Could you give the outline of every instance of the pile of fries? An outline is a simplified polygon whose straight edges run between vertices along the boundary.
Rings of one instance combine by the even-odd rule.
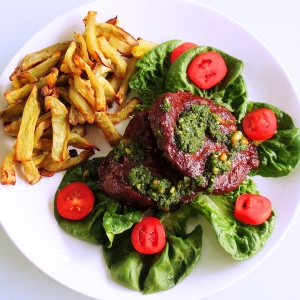
[[[0,112],[0,117],[3,122],[4,131],[16,139],[12,147],[5,157],[1,165],[1,183],[5,185],[14,185],[16,181],[16,163],[21,163],[26,180],[29,184],[35,184],[44,176],[51,176],[57,172],[79,164],[94,154],[99,148],[84,138],[86,131],[86,124],[96,124],[112,147],[116,145],[122,137],[114,125],[131,116],[140,100],[134,97],[126,102],[129,80],[135,69],[135,62],[156,45],[151,42],[134,38],[119,26],[117,17],[100,24],[96,19],[97,12],[90,10],[83,20],[86,29],[82,34],[74,32],[74,40],[55,44],[36,52],[26,55],[11,75],[12,90],[5,92],[4,96],[8,102],[8,106]],[[114,103],[119,109],[113,113],[109,112]]]

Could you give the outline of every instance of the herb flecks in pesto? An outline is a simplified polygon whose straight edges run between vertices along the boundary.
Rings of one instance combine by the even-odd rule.
[[[176,143],[178,148],[187,153],[194,153],[198,151],[201,147],[205,139],[205,133],[209,134],[215,141],[220,142],[225,141],[224,134],[222,134],[219,128],[219,120],[218,116],[210,112],[210,107],[207,105],[202,105],[194,104],[188,109],[183,111],[179,116],[176,123],[175,132],[175,137]]]
[[[113,156],[115,161],[120,161],[126,157],[130,160],[138,163],[142,162],[145,156],[146,149],[145,151],[145,149],[140,143],[126,139],[122,139],[117,146],[114,147],[113,152]]]
[[[143,166],[142,164],[131,169],[128,176],[130,185],[132,186],[140,193],[148,196],[152,199],[157,203],[158,208],[167,211],[171,207],[176,205],[182,197],[187,196],[192,192],[199,186],[203,186],[205,182],[203,176],[197,176],[193,178],[185,177],[175,185],[168,179],[152,175],[149,169]]]
[[[165,98],[163,101],[163,102],[160,107],[161,110],[166,113],[170,112],[171,108],[171,104],[168,98]]]

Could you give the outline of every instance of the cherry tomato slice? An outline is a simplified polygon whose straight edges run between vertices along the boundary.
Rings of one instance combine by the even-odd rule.
[[[132,233],[131,238],[133,246],[138,252],[145,254],[152,254],[160,252],[165,246],[166,238],[165,230],[162,224],[159,219],[152,217],[145,217],[138,223],[134,226]]]
[[[275,134],[277,127],[277,119],[275,113],[271,109],[267,108],[260,108],[247,113],[242,122],[242,126],[245,133],[250,139],[255,140],[265,140],[271,137]]]
[[[74,220],[79,220],[85,218],[89,213],[92,209],[94,204],[94,197],[93,193],[89,187],[85,184],[81,182],[74,182],[67,185],[58,192],[56,202],[58,213],[63,217],[67,219]]]
[[[219,83],[225,76],[227,72],[227,67],[225,62],[222,56],[218,53],[213,51],[203,53],[199,54],[190,64],[187,71],[188,77],[199,87],[203,89],[208,89]]]
[[[172,51],[170,59],[172,63],[184,52],[188,50],[197,46],[198,45],[190,42],[186,42],[182,44],[181,44],[178,46]]]
[[[237,219],[242,222],[252,225],[259,225],[266,221],[270,216],[272,211],[272,207],[271,203],[269,199],[260,195],[254,194],[244,194],[240,196],[236,201],[234,214]]]

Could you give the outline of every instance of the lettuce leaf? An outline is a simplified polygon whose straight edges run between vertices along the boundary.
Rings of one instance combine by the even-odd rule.
[[[129,83],[130,88],[136,90],[140,97],[143,105],[151,105],[154,100],[159,96],[165,92],[165,82],[167,75],[169,69],[171,65],[170,57],[171,53],[182,41],[174,39],[163,43],[157,46],[144,55],[141,59],[138,60],[136,64],[137,72],[133,74]]]
[[[197,225],[190,233],[186,232],[186,224],[192,213],[191,208],[187,205],[182,205],[177,211],[165,213],[157,212],[153,216],[160,218],[166,230],[167,240],[164,250],[159,253],[151,255],[141,254],[134,250],[131,241],[131,230],[128,230],[116,236],[114,241],[112,247],[103,249],[105,259],[114,280],[121,284],[134,290],[141,291],[146,294],[167,290],[173,287],[188,275],[200,259],[202,242],[202,229],[201,225]]]
[[[281,109],[269,104],[257,102],[248,102],[247,112],[263,107],[272,109],[277,117],[277,131],[273,137],[257,144],[258,155],[259,153],[260,164],[258,168],[252,170],[250,174],[251,176],[258,175],[265,177],[279,177],[288,175],[295,170],[299,162],[300,156],[300,129],[295,126],[291,117]]]
[[[197,211],[204,216],[212,226],[216,237],[219,243],[223,248],[227,252],[236,260],[244,260],[252,257],[263,248],[267,240],[274,230],[276,217],[273,211],[270,218],[262,224],[257,226],[248,225],[237,220],[234,216],[234,210],[235,202],[238,196],[244,193],[251,193],[258,194],[255,184],[251,179],[246,179],[239,188],[227,194],[222,196],[198,194],[195,199],[190,205]]]

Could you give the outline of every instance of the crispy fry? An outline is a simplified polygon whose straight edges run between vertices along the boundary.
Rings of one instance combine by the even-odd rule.
[[[6,185],[15,185],[16,181],[15,162],[14,155],[15,157],[15,151],[14,146],[13,146],[4,158],[2,163],[0,167],[1,180],[1,184]]]
[[[84,33],[88,51],[90,55],[97,63],[101,63],[106,66],[110,68],[110,65],[100,48],[97,41],[95,25],[96,21],[95,19],[97,14],[97,12],[93,11],[89,11],[87,15],[84,19],[85,27],[85,31]]]
[[[96,28],[96,35],[99,36],[105,36],[108,40],[111,34],[120,40],[123,41],[131,46],[135,46],[139,44],[138,43],[136,39],[131,35],[127,32],[121,28],[116,26],[109,23],[97,23],[95,24]]]
[[[60,169],[63,164],[69,159],[69,152],[67,149],[65,155],[63,156],[67,158],[63,161],[54,161],[50,152],[47,157],[38,165],[38,169],[41,175],[44,176],[51,176]]]
[[[117,130],[105,112],[96,112],[95,115],[95,122],[100,129],[107,140],[111,146],[115,146],[120,140],[122,137]]]
[[[36,124],[40,111],[40,105],[38,99],[37,92],[37,88],[34,84],[32,91],[27,100],[25,105],[19,132],[16,140],[15,159],[18,161],[30,161],[32,155],[34,143],[34,132]]]
[[[22,100],[16,103],[8,105],[6,108],[0,111],[0,118],[1,118],[3,122],[9,122],[18,118],[22,115],[24,108],[26,102]]]
[[[78,44],[79,49],[79,53],[80,55],[87,64],[91,66],[92,64],[93,66],[93,62],[90,60],[88,51],[87,47],[86,42],[82,34],[78,33],[75,32],[74,35],[75,40]]]
[[[58,51],[56,52],[55,52],[47,59],[41,63],[30,69],[26,72],[29,72],[34,76],[37,78],[40,78],[45,76],[50,73],[52,68],[57,64],[60,58],[62,52]]]
[[[27,182],[31,184],[35,184],[40,181],[42,177],[35,165],[34,161],[32,159],[29,161],[23,161],[22,163],[26,180]]]
[[[90,157],[95,153],[93,149],[88,149],[80,152],[78,156],[72,157],[70,157],[63,165],[62,164],[58,170],[57,168],[57,173],[58,171],[62,171],[78,165],[86,160]]]
[[[139,59],[140,58],[142,57],[148,52],[152,49],[158,45],[154,43],[153,42],[140,39],[138,41],[138,45],[137,45],[133,47],[132,48],[131,52],[134,57]]]
[[[81,69],[78,68],[75,64],[73,60],[73,55],[75,54],[76,46],[76,42],[74,41],[72,41],[65,55],[64,60],[70,69],[72,73],[80,75],[82,73]]]
[[[67,152],[67,148],[68,144],[70,127],[68,121],[68,111],[64,104],[56,98],[52,96],[47,96],[45,99],[45,105],[46,109],[50,109],[52,117],[51,118],[53,133],[52,140],[53,138],[52,155],[52,159],[56,162],[61,161],[65,161],[67,158],[66,154]]]
[[[4,123],[3,128],[6,133],[13,137],[17,137],[20,127],[22,119],[21,116],[20,118],[12,122],[8,123]]]
[[[80,56],[76,55],[74,55],[74,60],[77,66],[82,69],[86,71],[87,74],[95,93],[95,101],[94,110],[99,111],[103,111],[107,109],[107,105],[106,102],[104,89],[89,66],[84,61]]]
[[[73,77],[74,81],[74,85],[78,92],[87,100],[91,107],[95,107],[95,94],[94,90],[91,85],[87,81],[83,79],[78,75],[74,75]]]
[[[28,97],[31,92],[34,85],[33,83],[29,83],[16,90],[9,91],[4,93],[4,96],[9,103],[9,104],[13,104],[27,97]]]
[[[70,144],[69,145],[79,149],[89,149],[100,150],[97,146],[88,141],[84,138],[77,134],[73,132],[70,133],[68,144]]]
[[[132,75],[135,72],[136,68],[135,66],[137,59],[133,57],[134,58],[129,59],[128,62],[127,67],[127,71],[125,76],[122,80],[118,91],[116,97],[116,102],[120,105],[125,101],[127,90],[128,92],[129,86],[129,82]]]
[[[113,124],[116,124],[124,120],[128,117],[132,115],[134,113],[136,105],[140,104],[140,100],[138,98],[134,97],[129,101],[118,111],[114,113],[107,113],[107,115]]]
[[[88,123],[89,122],[91,125],[94,121],[95,117],[93,108],[87,103],[87,102],[80,94],[76,89],[74,86],[73,78],[72,80],[70,77],[69,82],[70,85],[69,90],[69,96],[73,104],[79,111],[84,117]]]
[[[63,43],[58,43],[42,49],[38,51],[28,54],[24,57],[21,63],[21,71],[25,71],[28,70],[37,64],[51,57],[52,53],[59,51],[63,54],[67,49],[70,43],[71,42],[65,42]]]
[[[34,136],[34,146],[35,148],[37,144],[38,145],[40,139],[43,135],[47,129],[51,128],[52,125],[51,120],[52,119],[48,118],[40,122],[36,126]]]
[[[110,58],[113,64],[112,69],[116,75],[122,78],[124,77],[126,73],[126,69],[127,65],[125,61],[119,54],[109,43],[105,37],[101,36],[97,38],[97,41],[101,50],[104,54],[106,57]]]

